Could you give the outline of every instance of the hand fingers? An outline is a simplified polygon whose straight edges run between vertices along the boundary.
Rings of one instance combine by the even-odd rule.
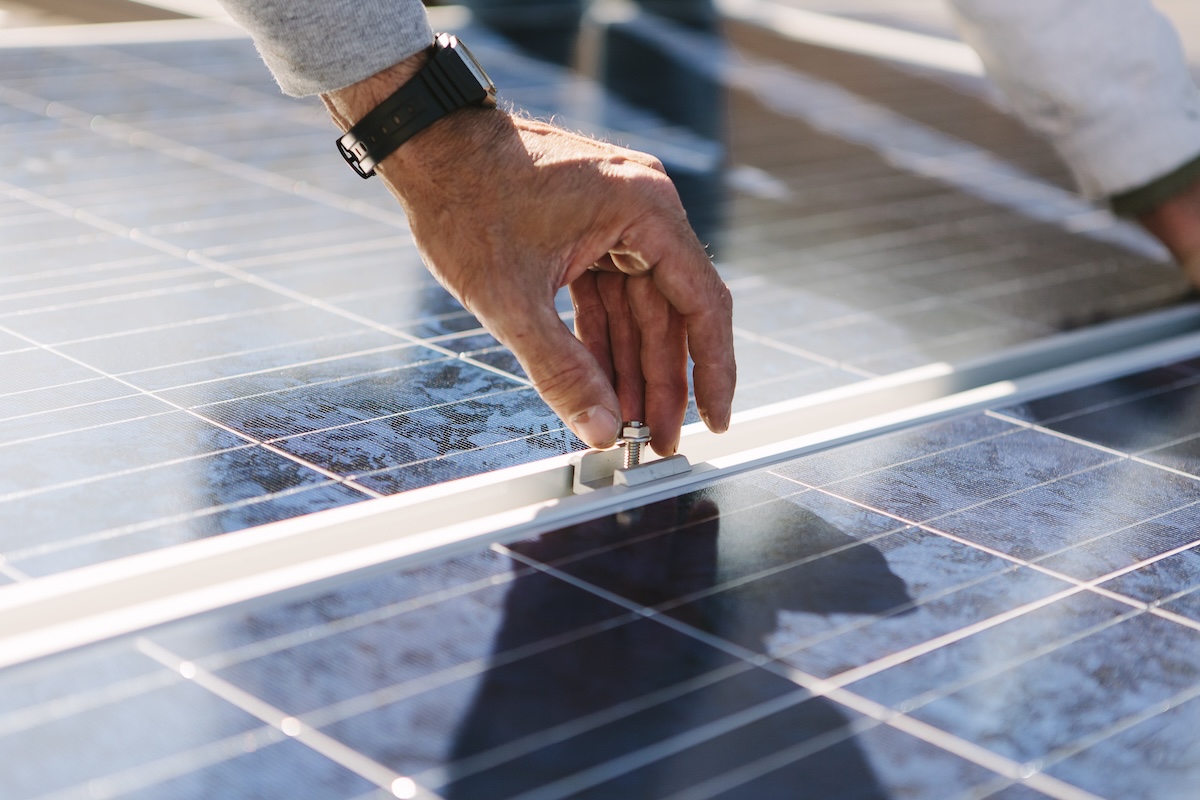
[[[664,221],[661,217],[641,220],[628,228],[617,246],[612,249],[614,263],[632,274],[648,273],[661,293],[682,318],[686,329],[688,348],[694,362],[693,379],[699,413],[708,427],[715,432],[722,432],[728,428],[736,376],[732,330],[732,301],[728,291],[683,217],[681,209],[679,219]]]
[[[687,402],[686,355],[686,334],[682,317],[672,308],[651,278],[647,276],[627,278],[627,292],[630,307],[641,334],[641,371],[644,375],[645,419],[651,430],[653,449],[661,455],[666,456],[676,453]]]
[[[612,354],[610,346],[608,317],[597,285],[596,274],[592,272],[585,272],[568,286],[572,300],[575,314],[574,321],[575,334],[595,359],[611,383],[615,383]]]
[[[619,432],[620,407],[610,378],[586,346],[572,335],[549,303],[543,304],[526,303],[506,308],[505,323],[491,326],[498,339],[513,351],[545,402],[562,418],[579,438],[591,447],[604,449],[613,445]]]
[[[627,295],[627,277],[622,273],[596,273],[596,282],[608,319],[608,330],[616,390],[620,405],[623,420],[640,420],[652,425],[646,418],[645,413],[642,355],[643,339],[630,305],[631,299]]]

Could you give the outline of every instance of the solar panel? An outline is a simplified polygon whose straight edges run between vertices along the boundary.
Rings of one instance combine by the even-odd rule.
[[[1200,378],[1192,362],[1180,362],[1013,406],[972,413],[847,444],[529,539],[353,581],[312,596],[222,612],[1,672],[0,740],[6,796],[208,796],[223,792],[278,794],[302,778],[327,796],[367,796],[373,785],[397,797],[763,797],[815,786],[826,797],[1162,797],[1195,782],[1190,749],[1200,686],[1198,615],[1200,476],[1146,456],[1158,443],[1194,439],[1198,426],[1182,400]],[[1062,428],[1121,410],[1123,426],[1096,425],[1088,437]],[[1156,427],[1150,437],[1106,441],[1106,432],[1143,431],[1142,420]]]
[[[540,401],[514,358],[425,273],[394,201],[378,186],[357,179],[330,155],[330,127],[320,106],[281,97],[246,40],[0,49],[0,124],[7,145],[0,157],[0,431],[8,462],[31,465],[3,475],[0,516],[27,522],[0,541],[11,568],[38,575],[579,449],[580,445]],[[720,88],[706,65],[683,59],[667,81],[699,76],[728,98],[729,140],[713,139],[724,116],[667,123],[672,112],[641,108],[617,98],[629,85],[608,85],[530,58],[490,32],[476,26],[465,32],[511,101],[539,115],[657,152],[675,176],[737,299],[741,410],[944,360],[960,361],[1073,326],[1171,304],[1185,295],[1177,275],[1126,249],[1069,232],[1029,211],[907,170],[841,121],[831,128],[810,108],[769,108],[735,81]],[[927,80],[864,61],[844,99],[870,111],[900,91],[945,93]],[[783,59],[784,78],[825,98],[831,85],[794,46]],[[891,135],[952,154],[974,147],[894,119]],[[1047,163],[1045,152],[1007,127],[1026,168]],[[652,42],[622,29],[622,43],[678,51],[670,31]],[[996,121],[997,112],[963,96],[957,102],[969,117]],[[570,303],[560,296],[558,309],[569,323]]]
[[[0,671],[0,793],[7,797],[487,797],[881,797],[1185,797],[1196,781],[1199,472],[1194,400],[1200,365],[1186,359],[1074,390],[872,437],[527,539],[304,589]],[[331,157],[331,128],[318,104],[282,99],[246,40],[0,49],[0,461],[0,587],[388,495],[581,448],[540,401],[514,358],[425,273],[394,200]],[[638,42],[677,62],[653,91],[670,98],[682,79],[705,79],[726,111],[692,118],[627,102],[631,87],[533,60],[482,27],[462,31],[510,100],[536,114],[659,154],[736,297],[741,411],[934,363],[959,363],[1068,330],[1175,305],[1190,292],[1150,242],[1070,196],[1061,163],[967,85],[783,40],[773,33],[731,23],[725,45],[670,26],[612,24],[610,44]]]

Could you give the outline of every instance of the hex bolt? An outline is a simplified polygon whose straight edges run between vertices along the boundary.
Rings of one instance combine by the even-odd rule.
[[[649,427],[640,421],[628,421],[623,424],[620,437],[626,448],[624,456],[624,468],[628,469],[639,464],[641,459],[642,447],[651,441],[651,433]]]

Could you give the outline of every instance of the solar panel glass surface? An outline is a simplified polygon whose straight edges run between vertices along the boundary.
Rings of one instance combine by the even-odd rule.
[[[1200,379],[1194,362],[1181,362],[1014,406],[972,413],[833,448],[539,537],[354,581],[310,597],[215,614],[0,673],[0,727],[7,797],[91,790],[110,796],[207,796],[228,791],[278,794],[302,779],[330,796],[360,796],[377,787],[448,797],[764,797],[816,786],[825,797],[1072,797],[1083,791],[1114,798],[1174,796],[1199,779],[1191,756],[1199,693],[1200,463],[1147,458],[1163,441],[1182,442],[1200,435],[1185,398]],[[1122,425],[1062,430],[1120,409]],[[1154,435],[1113,441],[1104,432],[1146,429]]]

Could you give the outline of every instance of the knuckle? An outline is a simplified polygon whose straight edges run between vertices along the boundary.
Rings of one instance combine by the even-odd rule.
[[[733,310],[733,298],[732,293],[726,284],[718,278],[718,291],[717,300],[718,308],[727,316],[731,315]]]
[[[666,170],[662,161],[658,158],[652,155],[646,154],[644,161],[645,165],[651,169],[664,175],[666,174]]]

